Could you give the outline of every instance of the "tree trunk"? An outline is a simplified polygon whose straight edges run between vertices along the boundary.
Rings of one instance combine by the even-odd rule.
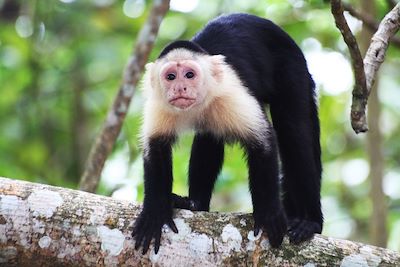
[[[7,266],[118,266],[291,266],[395,266],[400,263],[400,256],[398,252],[354,242],[316,235],[312,240],[298,245],[290,245],[286,237],[281,249],[271,249],[266,237],[254,237],[252,230],[253,222],[250,214],[230,213],[177,211],[174,219],[179,231],[178,235],[164,227],[160,251],[156,255],[152,249],[144,255],[134,249],[134,241],[131,236],[132,225],[140,210],[139,206],[105,197],[84,192],[37,184],[0,178],[0,266]]]
[[[83,74],[79,71],[75,71],[72,75],[73,75],[71,104],[70,112],[71,116],[71,122],[70,120],[71,130],[71,171],[69,171],[70,177],[76,178],[72,181],[79,182],[79,176],[83,171],[84,167],[85,157],[87,153],[89,140],[88,136],[87,113],[85,106],[83,102],[84,93],[87,86],[87,82]],[[77,70],[81,70],[76,65],[84,65],[82,58],[85,58],[80,54],[76,60],[74,69]]]
[[[150,13],[146,22],[140,31],[133,51],[124,70],[124,74],[122,83],[114,100],[112,107],[109,109],[107,117],[100,132],[91,148],[84,172],[80,180],[79,189],[89,192],[95,192],[98,186],[100,180],[100,176],[106,159],[111,152],[121,129],[137,84],[140,78],[153,46],[161,23],[169,8],[170,0],[154,0]]]

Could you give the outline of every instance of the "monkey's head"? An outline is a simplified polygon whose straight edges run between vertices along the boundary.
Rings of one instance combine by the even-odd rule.
[[[204,107],[216,92],[214,92],[219,79],[222,74],[219,70],[221,65],[224,61],[223,56],[212,56],[207,54],[197,53],[187,49],[179,48],[169,52],[152,63],[146,64],[147,74],[147,80],[150,80],[150,87],[145,85],[145,90],[151,91],[151,98],[161,100],[163,104],[178,111],[183,111],[191,109],[195,107]]]
[[[166,62],[162,64],[159,73],[159,81],[162,88],[164,89],[167,101],[173,106],[179,109],[186,109],[197,103],[203,102],[205,97],[205,90],[201,88],[203,77],[203,72],[200,65],[196,61],[189,59],[180,59]]]

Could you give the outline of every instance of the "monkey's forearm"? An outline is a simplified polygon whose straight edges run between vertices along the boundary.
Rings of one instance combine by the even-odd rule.
[[[135,248],[143,247],[143,254],[146,253],[153,238],[155,239],[155,252],[157,253],[160,245],[161,233],[161,228],[166,223],[174,232],[178,231],[172,219],[172,201],[171,197],[172,189],[172,161],[171,140],[163,138],[153,138],[148,141],[144,151],[144,160],[145,194],[143,208],[141,213],[136,221],[132,235],[135,236],[136,241]]]

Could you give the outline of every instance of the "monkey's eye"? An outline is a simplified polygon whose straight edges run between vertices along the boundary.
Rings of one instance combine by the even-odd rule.
[[[193,78],[195,75],[193,72],[190,71],[186,73],[185,77],[189,79]]]
[[[175,79],[176,77],[176,75],[171,73],[169,74],[167,74],[166,78],[171,81]]]

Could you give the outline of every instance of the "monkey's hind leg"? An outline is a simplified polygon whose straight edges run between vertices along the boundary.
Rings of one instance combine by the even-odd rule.
[[[282,79],[280,91],[288,94],[292,94],[291,97],[283,94],[274,101],[271,105],[271,113],[274,127],[277,133],[281,159],[283,170],[283,176],[282,187],[284,195],[284,204],[289,224],[288,233],[290,241],[296,244],[309,239],[313,237],[314,233],[322,233],[323,218],[320,201],[321,168],[321,155],[319,137],[319,123],[316,105],[312,91],[314,86],[312,80],[306,80],[299,76],[285,79]]]

